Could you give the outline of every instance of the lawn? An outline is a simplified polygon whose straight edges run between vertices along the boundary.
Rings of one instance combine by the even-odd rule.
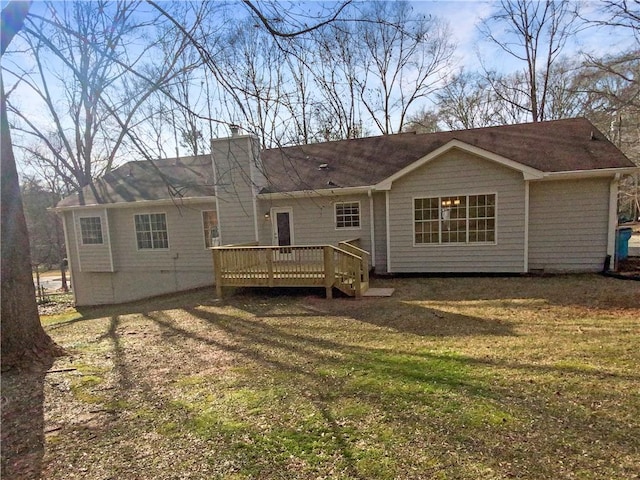
[[[119,307],[81,310],[42,319],[49,333],[71,355],[57,359],[47,374],[14,374],[3,378],[3,474],[16,477],[41,474],[46,479],[412,479],[617,479],[638,478],[640,471],[640,283],[592,275],[578,276],[497,278],[406,278],[375,280],[375,286],[396,288],[391,298],[325,300],[322,291],[241,290],[217,303],[208,289]]]

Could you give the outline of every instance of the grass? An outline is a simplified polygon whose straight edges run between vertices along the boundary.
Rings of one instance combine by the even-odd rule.
[[[640,283],[595,276],[565,276],[544,278],[412,278],[376,280],[376,285],[397,288],[393,298],[324,300],[319,293],[240,291],[219,304],[208,290],[113,308],[93,309],[42,319],[50,335],[72,353],[52,367],[77,369],[45,376],[44,430],[61,427],[46,436],[42,464],[43,478],[105,478],[358,479],[637,478],[640,456]]]

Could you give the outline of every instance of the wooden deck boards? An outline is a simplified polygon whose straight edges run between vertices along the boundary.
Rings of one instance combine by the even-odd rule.
[[[222,286],[241,287],[261,286],[268,287],[326,287],[327,298],[331,298],[331,289],[335,287],[352,296],[360,296],[368,286],[368,253],[353,246],[347,246],[343,249],[327,245],[319,246],[296,246],[286,247],[286,251],[279,247],[239,246],[217,247],[213,248],[217,295],[222,296]],[[355,253],[347,251],[346,248],[355,249]],[[365,254],[364,258],[356,254],[361,252]]]

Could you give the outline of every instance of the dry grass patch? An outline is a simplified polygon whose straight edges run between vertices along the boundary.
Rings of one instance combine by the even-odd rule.
[[[47,374],[40,384],[45,394],[40,425],[44,438],[40,469],[44,478],[202,478],[485,479],[508,478],[635,478],[640,464],[640,341],[640,283],[593,276],[569,276],[544,278],[418,278],[376,280],[377,286],[396,288],[394,297],[356,301],[349,299],[326,300],[314,293],[279,295],[258,290],[237,292],[223,303],[214,302],[209,291],[46,319],[47,331],[72,354],[57,361],[52,369],[75,369]],[[3,451],[3,474],[20,469],[20,453]],[[19,385],[24,376],[10,378],[10,385]]]

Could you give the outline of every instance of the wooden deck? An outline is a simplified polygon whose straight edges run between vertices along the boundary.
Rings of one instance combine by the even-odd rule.
[[[338,247],[330,245],[280,246],[233,245],[212,248],[216,289],[217,296],[221,299],[224,287],[325,287],[327,298],[332,298],[332,291],[334,287],[348,295],[359,297],[367,290],[369,283],[369,253],[350,242],[340,242]]]

